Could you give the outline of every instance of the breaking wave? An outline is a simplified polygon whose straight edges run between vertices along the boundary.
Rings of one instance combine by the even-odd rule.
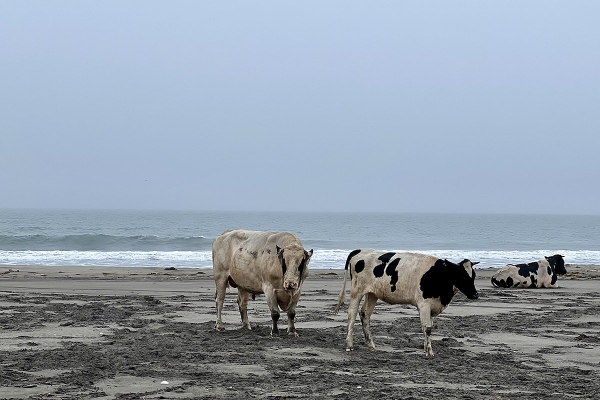
[[[84,251],[70,250],[0,250],[0,265],[41,265],[64,266],[118,266],[204,268],[212,268],[212,254],[210,250],[192,251],[96,251],[88,250]],[[567,264],[600,264],[600,251],[576,250],[492,251],[466,250],[418,250],[413,252],[428,254],[458,262],[465,258],[480,262],[477,268],[500,267],[510,263],[518,263],[538,260],[544,257],[558,253],[563,255]],[[351,249],[316,249],[309,265],[313,269],[343,269],[346,259]]]

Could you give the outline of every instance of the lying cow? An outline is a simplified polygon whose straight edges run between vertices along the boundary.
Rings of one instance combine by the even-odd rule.
[[[288,335],[298,336],[294,325],[295,311],[301,292],[301,286],[308,273],[308,264],[314,250],[305,251],[301,242],[295,235],[285,232],[267,232],[243,230],[234,230],[225,232],[214,240],[212,248],[214,278],[216,285],[216,299],[217,317],[215,329],[219,331],[224,329],[221,314],[227,287],[231,286],[238,289],[238,302],[243,328],[251,330],[247,314],[248,295],[264,294],[271,313],[273,324],[270,335],[279,334],[277,323],[280,316],[279,309],[288,313]]]
[[[475,272],[472,267],[478,263],[466,259],[457,264],[425,254],[384,252],[368,249],[358,249],[350,253],[345,264],[344,283],[339,296],[336,312],[338,312],[345,296],[346,276],[350,265],[351,288],[348,318],[347,351],[353,350],[353,327],[361,299],[366,296],[360,314],[364,334],[370,351],[375,349],[370,329],[370,318],[378,298],[390,304],[411,304],[418,308],[424,337],[424,349],[427,356],[434,356],[430,337],[433,325],[433,318],[440,314],[448,305],[457,291],[460,291],[470,299],[478,299],[478,294],[474,284]]]
[[[567,273],[563,257],[557,254],[541,260],[533,262],[514,265],[510,264],[501,269],[493,275],[491,279],[492,285],[496,287],[517,288],[528,288],[557,287],[556,282],[559,275],[563,275]]]

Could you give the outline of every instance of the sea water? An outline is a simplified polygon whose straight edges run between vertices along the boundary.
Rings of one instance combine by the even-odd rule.
[[[348,252],[357,248],[370,248],[392,251],[411,251],[430,254],[457,262],[465,258],[481,262],[480,267],[495,267],[513,263],[536,260],[558,253],[563,255],[568,264],[600,264],[600,216],[554,215],[409,214],[395,213],[331,213],[255,212],[153,211],[76,210],[0,210],[0,265],[121,266],[183,267],[211,268],[211,243],[223,231],[236,228],[293,232],[301,239],[306,249],[315,249],[309,267],[343,269]]]

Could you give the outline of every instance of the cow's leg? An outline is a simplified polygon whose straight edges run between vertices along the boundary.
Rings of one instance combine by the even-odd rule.
[[[216,308],[217,318],[215,328],[218,332],[224,330],[224,328],[221,317],[223,305],[226,293],[227,283],[227,276],[223,276],[225,277],[215,275],[216,292],[215,296],[216,304]]]
[[[419,307],[419,311],[422,328],[424,335],[424,349],[427,356],[434,356],[431,343],[431,335],[433,323],[433,319],[431,315],[431,309],[429,305],[423,305]]]
[[[242,288],[238,287],[238,298],[237,303],[238,301],[239,310],[242,321],[242,327],[251,331],[251,327],[248,320],[247,308],[249,296],[249,293]]]
[[[361,309],[360,313],[360,317],[362,325],[363,332],[369,348],[371,351],[375,350],[375,347],[370,330],[370,317],[373,311],[375,306],[378,299],[373,293],[369,293],[365,296],[365,300]]]
[[[360,301],[364,294],[356,292],[351,292],[350,303],[348,309],[348,325],[347,342],[347,346],[346,351],[350,351],[353,350],[353,328],[358,310]]]
[[[271,336],[275,335],[279,335],[279,330],[277,324],[278,319],[279,320],[280,316],[278,304],[276,295],[275,290],[271,288],[270,290],[264,290],[265,295],[271,314],[272,321],[273,323],[271,331]]]
[[[287,333],[288,331],[288,336],[293,336],[297,337],[299,336],[295,328],[294,322],[295,316],[295,305],[294,307],[290,307],[287,312],[288,320],[288,326]]]
[[[292,301],[287,310],[288,322],[288,326],[287,333],[288,331],[288,336],[293,336],[297,337],[299,336],[295,328],[295,315],[296,315],[295,311],[297,303],[299,299],[300,293],[299,289],[294,295],[294,297]]]

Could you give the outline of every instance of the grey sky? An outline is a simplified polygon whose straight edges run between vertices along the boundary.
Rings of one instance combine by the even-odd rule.
[[[600,1],[526,1],[244,2],[149,1],[107,2],[7,2],[0,2],[0,208],[145,208],[229,210],[457,212],[600,214]]]

